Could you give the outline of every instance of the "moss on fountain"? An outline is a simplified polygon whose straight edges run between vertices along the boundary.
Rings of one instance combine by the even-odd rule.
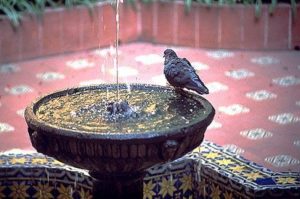
[[[144,86],[142,90],[138,85],[133,85],[130,92],[125,85],[120,85],[120,99],[125,100],[130,104],[130,113],[128,112],[111,115],[111,112],[106,110],[110,102],[117,101],[116,96],[116,87],[111,87],[107,92],[107,88],[91,90],[79,90],[75,92],[59,96],[49,98],[37,107],[35,111],[37,118],[47,123],[61,128],[85,131],[89,132],[110,133],[142,133],[152,131],[162,131],[177,127],[181,127],[199,120],[203,115],[205,110],[200,100],[191,95],[184,95],[177,93],[172,89],[145,89]]]

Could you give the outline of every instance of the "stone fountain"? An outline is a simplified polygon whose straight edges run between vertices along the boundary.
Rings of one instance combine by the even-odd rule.
[[[86,169],[95,180],[93,187],[93,198],[142,198],[143,188],[142,182],[146,169],[156,164],[164,163],[179,158],[200,145],[203,140],[207,126],[212,122],[215,112],[213,106],[205,99],[198,95],[189,92],[179,93],[168,87],[140,84],[132,84],[129,92],[126,85],[103,84],[95,86],[71,88],[53,93],[40,98],[26,108],[25,116],[32,145],[40,152],[55,158],[60,161],[78,168]],[[125,99],[130,107],[130,114],[117,114],[112,116],[108,107],[111,101],[116,101],[115,95],[119,87],[120,98]]]

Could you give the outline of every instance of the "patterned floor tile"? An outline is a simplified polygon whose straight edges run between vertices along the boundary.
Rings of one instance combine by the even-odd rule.
[[[266,100],[273,99],[277,97],[277,95],[273,93],[266,90],[260,90],[258,91],[250,92],[246,93],[246,97],[247,97],[256,101],[261,101]]]
[[[251,59],[251,62],[256,64],[263,65],[270,65],[279,63],[279,60],[277,58],[269,56],[263,56],[261,57],[256,57]]]

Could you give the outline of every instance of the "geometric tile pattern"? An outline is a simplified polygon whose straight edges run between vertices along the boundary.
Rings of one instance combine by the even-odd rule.
[[[235,56],[234,55],[234,53],[230,51],[224,50],[216,50],[214,51],[210,51],[206,53],[207,56],[212,58],[215,59],[221,59],[231,57]]]
[[[209,66],[208,65],[201,62],[191,62],[191,64],[194,68],[196,70],[208,70],[209,68]]]
[[[294,76],[284,76],[286,77],[276,78],[272,79],[272,82],[277,85],[279,86],[286,87],[295,85],[300,84],[300,78],[298,78]]]
[[[145,65],[149,65],[163,63],[164,61],[164,59],[160,56],[162,55],[154,54],[148,54],[146,55],[142,55],[135,57],[135,61],[139,62]]]
[[[270,132],[265,130],[266,129],[258,128],[254,128],[256,129],[245,130],[240,132],[240,136],[241,134],[242,136],[247,138],[251,140],[257,140],[266,138],[274,136],[272,135],[274,134]]]
[[[300,117],[297,117],[295,116],[291,113],[281,113],[283,114],[273,115],[268,117],[269,120],[276,123],[283,125],[297,122],[300,122]]]
[[[176,53],[181,57],[185,57],[190,61],[201,78],[209,89],[210,94],[202,96],[211,102],[216,111],[214,122],[209,126],[205,135],[206,139],[222,146],[227,145],[230,149],[234,149],[234,145],[244,150],[242,156],[275,171],[295,171],[300,172],[299,164],[290,165],[283,167],[277,167],[265,161],[265,157],[272,157],[280,155],[288,155],[300,161],[299,145],[295,144],[299,138],[298,129],[300,129],[300,99],[299,68],[300,58],[299,53],[288,51],[244,51],[212,50],[193,48],[178,47]],[[114,46],[105,48],[95,49],[79,52],[39,58],[13,63],[4,64],[0,66],[0,123],[10,124],[15,130],[0,134],[0,151],[9,150],[13,148],[32,149],[23,115],[24,108],[37,97],[54,91],[74,86],[116,82],[114,66],[116,52]],[[170,46],[138,42],[119,46],[120,82],[129,83],[139,83],[156,84],[169,86],[163,74],[163,51]]]
[[[268,56],[264,56],[260,57],[256,57],[251,59],[251,62],[259,65],[270,65],[279,63],[279,60],[276,58]]]
[[[231,104],[233,105],[225,106],[221,106],[219,107],[219,111],[225,114],[230,115],[238,115],[242,113],[246,113],[250,111],[250,109],[242,105],[238,104]]]
[[[237,69],[239,70],[227,71],[226,70],[225,75],[234,79],[238,80],[243,79],[254,76],[255,74],[253,72],[249,71],[246,69]]]
[[[16,73],[14,72],[20,71],[20,67],[16,66],[18,65],[12,64],[3,64],[5,65],[0,65],[0,73],[5,74]]]
[[[90,62],[86,59],[79,59],[75,60],[71,60],[66,62],[66,65],[71,68],[77,70],[83,69],[85,68],[94,67],[95,65],[95,63],[91,62]]]
[[[224,91],[228,90],[228,86],[225,85],[219,82],[210,82],[206,84],[207,88],[208,88],[210,93],[221,92],[219,91]]]
[[[143,180],[143,199],[156,198],[166,199],[175,198],[193,198],[197,199],[204,198],[210,199],[219,198],[281,198],[287,194],[291,198],[296,198],[300,190],[300,183],[299,174],[295,172],[283,173],[277,172],[273,172],[259,165],[233,154],[227,150],[208,141],[204,141],[201,145],[192,152],[172,162],[151,167],[146,171],[146,175]],[[3,198],[70,198],[91,198],[92,188],[94,181],[85,170],[78,169],[64,164],[54,159],[38,153],[9,153],[7,154],[0,154],[0,196]],[[278,189],[281,190],[279,195]]]
[[[273,156],[265,158],[265,161],[271,164],[276,167],[283,167],[291,165],[300,164],[300,160],[294,158],[288,155],[275,155],[277,156]]]
[[[5,91],[13,95],[19,95],[28,93],[33,92],[33,88],[32,88],[29,86],[25,85],[21,84],[23,85],[19,85],[9,88],[5,88]]]
[[[266,90],[260,90],[258,91],[250,92],[246,93],[246,97],[250,98],[251,99],[256,101],[260,101],[276,98],[277,96],[277,95],[273,93]]]
[[[5,123],[0,123],[0,134],[6,132],[10,132],[15,130],[14,127],[9,124]]]
[[[59,73],[55,72],[46,72],[42,73],[38,73],[36,76],[37,78],[42,80],[43,81],[47,82],[49,81],[53,81],[63,79],[65,78],[64,74]]]

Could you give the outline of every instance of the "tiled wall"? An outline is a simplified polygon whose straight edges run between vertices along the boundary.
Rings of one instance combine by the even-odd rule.
[[[241,5],[229,6],[218,6],[206,7],[195,3],[188,13],[183,3],[161,2],[152,3],[131,5],[126,3],[120,5],[120,43],[138,40],[157,43],[188,46],[192,47],[211,48],[247,49],[256,50],[292,49],[296,46],[300,46],[300,6],[297,7],[297,15],[293,17],[290,7],[285,3],[277,6],[273,15],[268,15],[268,7],[264,4],[262,15],[257,20],[255,16],[254,7]],[[44,56],[112,45],[115,43],[116,28],[115,17],[115,8],[108,3],[99,3],[91,13],[88,8],[81,6],[65,10],[61,8],[46,11],[41,19],[29,16],[25,16],[19,28],[13,28],[8,20],[0,20],[0,63],[4,63]]]

